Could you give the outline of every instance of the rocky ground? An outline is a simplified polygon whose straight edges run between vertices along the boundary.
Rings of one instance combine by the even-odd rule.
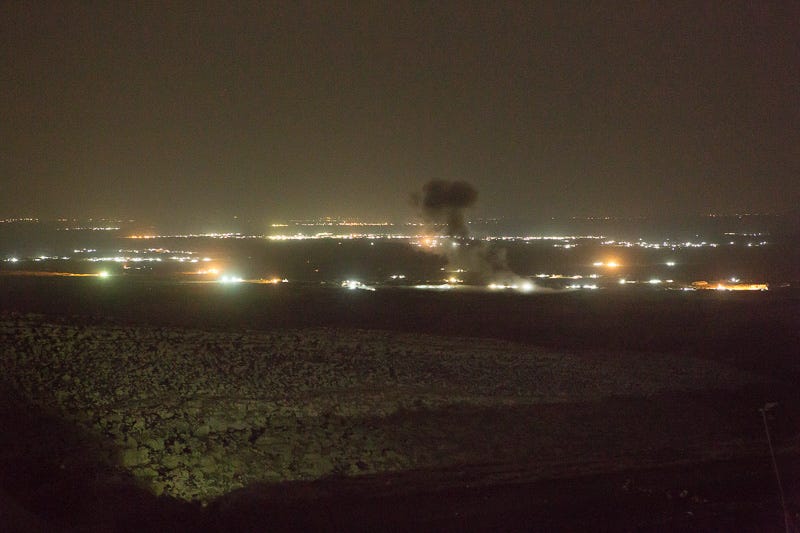
[[[505,341],[324,328],[272,331],[201,330],[114,324],[87,325],[35,315],[8,313],[0,315],[0,373],[5,386],[27,404],[62,417],[103,444],[109,468],[133,475],[151,491],[185,500],[207,501],[256,482],[306,480],[468,464],[533,463],[543,475],[625,464],[678,458],[726,456],[747,450],[758,433],[757,419],[735,428],[717,415],[726,394],[749,387],[768,386],[764,378],[711,361],[671,354],[583,352],[561,353]],[[687,398],[705,397],[710,390],[722,394],[716,404],[687,402]],[[667,420],[658,416],[664,405],[672,405]]]

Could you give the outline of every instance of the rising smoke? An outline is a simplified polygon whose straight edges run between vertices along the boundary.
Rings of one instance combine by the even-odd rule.
[[[465,218],[465,211],[476,204],[478,196],[477,190],[468,183],[463,181],[457,181],[431,180],[423,186],[422,194],[416,193],[412,196],[412,201],[422,210],[422,214],[427,222],[439,224],[444,223],[447,227],[447,234],[452,237],[457,237],[465,239],[470,235]]]
[[[421,193],[412,193],[412,203],[421,210],[422,216],[426,223],[437,224],[445,224],[447,229],[446,234],[453,239],[454,246],[447,245],[431,251],[442,254],[447,258],[449,269],[454,270],[461,269],[466,271],[475,283],[509,283],[530,282],[512,272],[507,262],[505,249],[495,247],[484,241],[471,239],[465,212],[476,204],[478,197],[478,192],[470,183],[459,181],[431,180],[423,186]]]

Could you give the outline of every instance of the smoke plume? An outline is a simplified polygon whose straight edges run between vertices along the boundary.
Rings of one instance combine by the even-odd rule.
[[[472,283],[526,283],[530,285],[529,281],[513,273],[509,267],[506,257],[506,249],[494,247],[487,242],[470,238],[470,233],[465,217],[466,211],[477,203],[478,192],[470,183],[460,181],[431,180],[423,186],[422,192],[413,194],[412,201],[421,210],[423,218],[428,223],[447,225],[447,235],[456,239],[440,248],[430,250],[446,256],[450,269],[465,272],[465,277]]]
[[[432,180],[424,185],[421,195],[417,193],[411,197],[415,204],[422,209],[423,216],[429,223],[446,223],[448,236],[466,238],[470,235],[465,218],[465,210],[473,206],[477,200],[479,192],[468,183],[463,181]]]

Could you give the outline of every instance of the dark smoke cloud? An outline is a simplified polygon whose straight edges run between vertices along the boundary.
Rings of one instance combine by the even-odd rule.
[[[412,199],[415,204],[422,209],[422,213],[426,220],[436,223],[446,223],[448,235],[456,237],[466,238],[469,234],[465,218],[465,210],[475,205],[478,197],[478,191],[468,183],[463,181],[431,180],[423,186],[422,194],[413,194]]]
[[[506,249],[498,248],[480,240],[471,239],[465,218],[466,209],[474,206],[478,198],[478,191],[468,183],[463,181],[431,180],[423,186],[422,193],[412,194],[412,203],[421,210],[426,223],[446,223],[448,236],[459,238],[461,242],[453,242],[454,246],[447,245],[430,251],[446,256],[450,269],[464,271],[469,283],[483,284],[488,282],[511,284],[530,285],[530,281],[515,274],[509,267],[506,256]]]

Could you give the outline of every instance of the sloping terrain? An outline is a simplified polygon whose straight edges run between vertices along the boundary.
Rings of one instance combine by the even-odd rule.
[[[761,437],[755,405],[729,403],[741,390],[768,387],[764,378],[711,361],[664,353],[558,352],[502,341],[324,328],[261,332],[220,331],[108,324],[91,326],[51,321],[36,315],[4,315],[0,321],[0,367],[5,385],[30,405],[76,424],[104,446],[107,464],[138,479],[153,492],[188,500],[209,500],[252,483],[302,480],[461,465],[525,464],[529,472],[552,476],[695,458],[717,458],[750,451],[753,441]]]

